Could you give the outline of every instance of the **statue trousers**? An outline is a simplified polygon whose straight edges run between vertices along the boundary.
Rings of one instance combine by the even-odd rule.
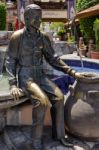
[[[64,138],[65,137],[64,120],[64,97],[61,91],[50,79],[46,78],[44,79],[42,79],[42,81],[40,85],[34,82],[29,83],[27,86],[28,91],[30,94],[31,99],[33,106],[32,116],[33,118],[32,131],[33,149],[36,150],[42,150],[42,142],[44,122],[45,113],[48,106],[50,105],[50,108],[52,120],[52,134],[53,138],[58,139]]]

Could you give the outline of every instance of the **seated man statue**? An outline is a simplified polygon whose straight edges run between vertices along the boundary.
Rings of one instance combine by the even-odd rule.
[[[76,78],[84,78],[86,77],[82,74],[77,72],[64,63],[54,52],[53,47],[52,49],[51,43],[47,35],[40,32],[39,29],[41,21],[42,13],[41,9],[38,5],[34,4],[33,4],[26,6],[24,14],[25,26],[23,29],[14,32],[12,36],[8,47],[8,51],[6,59],[6,68],[9,75],[9,81],[11,94],[15,100],[18,100],[20,96],[22,91],[30,98],[33,105],[33,114],[32,135],[32,146],[33,150],[43,150],[42,138],[43,132],[44,118],[47,106],[51,104],[52,127],[52,134],[53,138],[58,140],[63,144],[66,146],[72,146],[72,143],[70,143],[65,139],[64,118],[64,97],[61,91],[45,74],[43,68],[43,57],[45,57],[46,61],[52,66],[56,69],[68,74]]]

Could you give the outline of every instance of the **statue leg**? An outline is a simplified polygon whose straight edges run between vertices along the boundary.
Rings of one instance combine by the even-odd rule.
[[[47,82],[43,82],[42,85],[43,90],[46,91],[46,92],[49,97],[50,101],[52,105],[51,109],[52,125],[52,135],[54,139],[58,140],[64,145],[68,147],[73,147],[72,142],[71,144],[67,138],[65,138],[65,130],[64,115],[64,96],[60,89],[51,81],[48,79],[44,80]]]
[[[52,106],[51,111],[52,125],[52,135],[53,139],[60,139],[64,137],[65,137],[64,121],[64,108],[61,101],[58,102],[57,102],[53,105]]]
[[[33,119],[32,130],[32,134],[33,146],[33,150],[41,150],[43,149],[42,140],[43,131],[44,119],[45,114],[47,106],[48,106],[49,102],[47,95],[43,92],[41,88],[35,83],[31,83],[33,82],[29,83],[27,86],[27,90],[30,92],[32,100],[32,101],[37,100],[37,104],[34,107],[32,113],[33,111],[32,115]]]
[[[62,93],[58,87],[56,88],[57,90],[55,91],[55,95],[50,95],[50,100],[52,104],[51,111],[52,125],[52,137],[56,139],[60,139],[65,137],[65,133],[64,122],[64,97]]]

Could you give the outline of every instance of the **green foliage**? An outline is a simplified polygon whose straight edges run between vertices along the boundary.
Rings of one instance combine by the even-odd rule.
[[[80,27],[81,31],[85,37],[85,38],[90,39],[88,38],[93,38],[94,37],[93,24],[96,18],[96,16],[93,17],[80,19]],[[99,0],[78,0],[76,5],[76,9],[77,11],[78,12],[91,7],[91,6],[95,6],[93,5],[99,4]]]
[[[98,50],[99,52],[99,19],[96,19],[94,22],[93,29],[95,32],[96,45],[96,50]]]
[[[50,29],[57,33],[57,36],[59,36],[61,40],[65,40],[65,35],[66,31],[64,25],[64,23],[62,22],[53,22],[52,24],[51,22]]]
[[[67,41],[69,43],[75,43],[75,37],[74,36],[70,36]]]
[[[66,32],[64,31],[66,30],[60,29],[57,33],[58,36],[64,36]]]
[[[90,39],[88,38],[93,38],[94,37],[93,24],[96,18],[97,17],[94,17],[90,18],[85,18],[80,20],[80,27],[81,31],[85,37],[85,38]]]
[[[2,2],[0,2],[0,30],[5,30],[6,26],[6,7],[4,3]]]
[[[50,29],[57,32],[60,30],[64,30],[64,23],[60,22],[53,22],[52,24],[51,22]]]
[[[99,1],[97,0],[78,0],[77,5],[76,3],[76,8],[77,12],[81,11],[88,8],[97,4],[99,4]]]

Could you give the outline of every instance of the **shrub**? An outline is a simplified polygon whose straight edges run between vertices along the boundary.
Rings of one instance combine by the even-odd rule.
[[[97,17],[93,17],[89,18],[85,18],[80,20],[80,29],[82,33],[86,39],[94,38],[93,24],[96,18]]]
[[[93,28],[95,32],[96,45],[96,50],[99,51],[99,19],[96,19],[94,22]]]
[[[97,0],[78,0],[77,5],[76,3],[76,8],[77,12],[79,12],[83,10],[88,8],[97,4],[99,4],[99,1]]]
[[[92,17],[80,19],[80,27],[81,31],[85,37],[85,38],[89,39],[94,37],[93,24],[96,18],[96,16]],[[76,5],[76,9],[78,13],[79,12],[83,10],[91,7],[97,4],[99,4],[98,0],[78,0]]]
[[[2,2],[0,2],[0,30],[5,30],[6,28],[6,7],[4,3]]]
[[[60,29],[57,33],[58,36],[64,36],[66,32],[65,31],[61,29],[61,31]]]

